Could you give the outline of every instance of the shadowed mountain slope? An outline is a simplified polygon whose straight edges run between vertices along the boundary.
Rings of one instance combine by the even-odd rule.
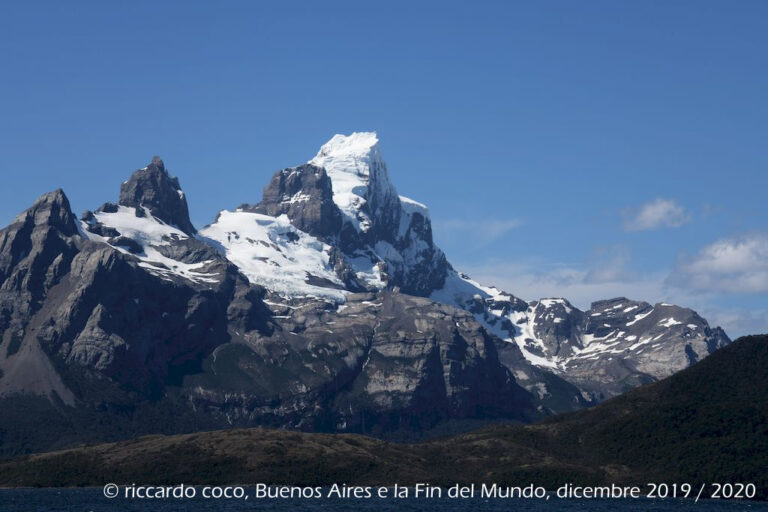
[[[515,485],[533,483],[551,488],[570,482],[582,484],[688,482],[696,486],[702,483],[754,483],[762,499],[768,496],[768,342],[766,335],[741,338],[698,364],[660,382],[642,387],[593,408],[528,426],[501,425],[458,436],[412,445],[395,444],[360,436],[295,433],[258,429],[221,431],[170,437],[156,436],[118,443],[25,457],[0,463],[0,485],[102,485],[105,481],[155,483],[255,483],[321,485],[343,482],[364,485],[427,482],[438,484],[481,482]]]

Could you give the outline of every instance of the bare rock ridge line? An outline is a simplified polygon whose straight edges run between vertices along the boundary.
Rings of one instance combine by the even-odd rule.
[[[199,231],[190,223],[186,194],[158,156],[120,186],[119,200],[75,217],[62,190],[44,195],[0,233],[0,405],[13,412],[16,422],[0,418],[0,454],[34,451],[86,440],[111,440],[143,433],[179,433],[219,427],[260,425],[330,432],[357,432],[409,440],[498,420],[530,421],[552,414],[579,409],[682,370],[731,341],[692,310],[619,298],[595,303],[582,312],[563,299],[528,301],[476,282],[454,269],[434,242],[428,208],[396,192],[374,132],[334,136],[308,163],[278,171],[265,187],[261,201],[220,212],[215,221]],[[39,433],[23,427],[42,413],[50,420]]]

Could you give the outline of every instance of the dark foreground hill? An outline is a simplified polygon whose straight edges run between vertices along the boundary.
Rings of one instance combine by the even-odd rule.
[[[635,390],[593,408],[529,426],[502,425],[459,436],[410,445],[392,443],[357,435],[313,434],[261,429],[244,429],[171,436],[151,436],[135,440],[22,457],[0,463],[0,486],[29,486],[101,485],[106,482],[187,483],[256,483],[319,485],[341,482],[364,485],[427,482],[438,484],[488,482],[510,485],[534,483],[551,487],[562,483],[731,482],[753,482],[764,499],[768,493],[768,335],[744,337],[688,369],[662,381]]]

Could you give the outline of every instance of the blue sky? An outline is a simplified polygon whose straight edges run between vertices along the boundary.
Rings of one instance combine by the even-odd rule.
[[[43,192],[62,186],[78,212],[116,198],[120,182],[158,153],[180,179],[189,199],[194,224],[210,223],[218,210],[257,200],[273,171],[306,161],[335,133],[377,130],[393,181],[401,192],[430,206],[438,241],[456,266],[488,284],[497,284],[525,298],[564,295],[583,308],[593,299],[621,295],[653,302],[667,300],[695,307],[733,335],[768,330],[768,99],[768,3],[756,1],[538,2],[4,2],[0,8],[0,223],[6,224]]]

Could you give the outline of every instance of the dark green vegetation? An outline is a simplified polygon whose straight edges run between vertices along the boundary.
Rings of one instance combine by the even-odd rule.
[[[743,337],[690,368],[660,382],[637,389],[594,408],[528,426],[501,425],[466,434],[413,445],[395,444],[356,435],[309,434],[259,429],[233,430],[175,436],[152,436],[130,441],[28,456],[0,463],[0,485],[19,486],[99,485],[106,482],[189,483],[247,483],[260,482],[305,485],[345,482],[355,484],[489,482],[511,485],[534,483],[551,487],[562,483],[731,482],[754,482],[762,498],[768,495],[768,336]]]
[[[15,456],[19,454],[40,451],[40,446],[53,446],[55,450],[82,444],[82,439],[92,439],[100,442],[120,440],[141,435],[212,430],[222,426],[199,416],[195,416],[177,397],[173,396],[159,404],[125,400],[99,404],[92,409],[80,409],[68,408],[55,398],[53,403],[44,397],[17,396],[0,399],[0,459]]]

